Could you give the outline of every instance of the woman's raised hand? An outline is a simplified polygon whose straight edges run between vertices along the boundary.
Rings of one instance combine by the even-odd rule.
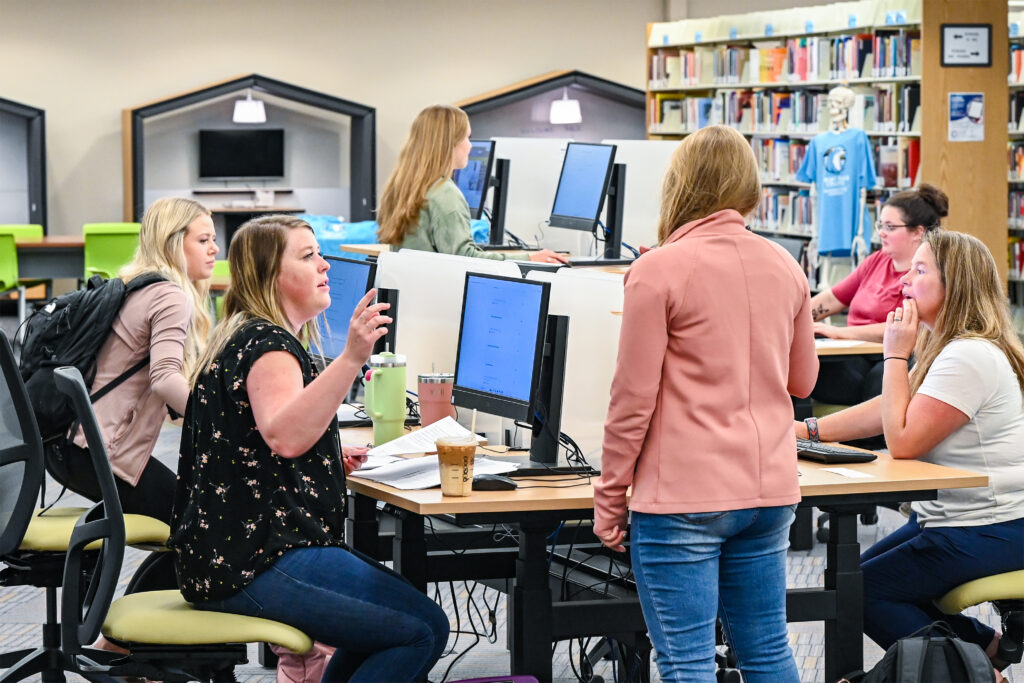
[[[350,320],[344,355],[346,355],[359,366],[363,365],[369,357],[377,340],[386,335],[388,330],[384,325],[391,323],[393,318],[382,314],[391,306],[387,303],[370,304],[376,293],[376,289],[370,289],[357,305]]]

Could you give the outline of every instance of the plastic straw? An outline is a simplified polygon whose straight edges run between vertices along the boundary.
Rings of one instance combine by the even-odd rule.
[[[475,436],[476,432],[475,425],[476,425],[477,413],[477,409],[474,408],[472,415],[471,422],[471,426],[470,430]]]

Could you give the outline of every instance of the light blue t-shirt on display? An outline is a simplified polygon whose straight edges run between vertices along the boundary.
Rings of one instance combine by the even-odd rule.
[[[796,176],[801,182],[813,182],[817,187],[818,252],[824,254],[846,255],[850,251],[853,239],[857,232],[856,225],[859,193],[861,189],[874,187],[876,180],[870,144],[865,132],[859,129],[848,129],[840,133],[826,132],[813,138],[810,142],[802,165]],[[870,243],[871,229],[869,221],[865,226],[863,236],[866,243]]]

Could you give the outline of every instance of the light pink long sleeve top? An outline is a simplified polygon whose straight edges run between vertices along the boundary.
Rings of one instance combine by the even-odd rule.
[[[192,307],[187,295],[176,283],[167,281],[155,283],[128,295],[112,326],[112,331],[99,351],[93,391],[98,390],[149,354],[151,362],[93,405],[114,473],[123,480],[135,486],[149,461],[169,406],[183,415],[190,388],[183,371],[184,348]],[[83,432],[79,429],[74,442],[82,448],[87,447]]]
[[[661,247],[639,257],[626,274],[624,308],[617,363],[605,429],[600,479],[595,486],[595,532],[625,527],[627,519],[626,490],[633,487],[629,508],[648,513],[708,512],[793,504],[800,501],[790,394],[805,398],[814,386],[818,371],[807,279],[792,256],[777,245],[746,230],[743,217],[735,210],[724,210],[678,228]]]

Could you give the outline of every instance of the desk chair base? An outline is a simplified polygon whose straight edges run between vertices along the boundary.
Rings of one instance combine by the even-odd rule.
[[[92,680],[113,681],[131,677],[162,681],[166,683],[187,683],[191,681],[201,681],[211,683],[227,683],[235,681],[234,667],[248,662],[245,644],[216,645],[166,646],[126,643],[116,643],[130,650],[131,655],[116,655],[113,660],[97,661],[95,650],[74,657],[78,673]]]

